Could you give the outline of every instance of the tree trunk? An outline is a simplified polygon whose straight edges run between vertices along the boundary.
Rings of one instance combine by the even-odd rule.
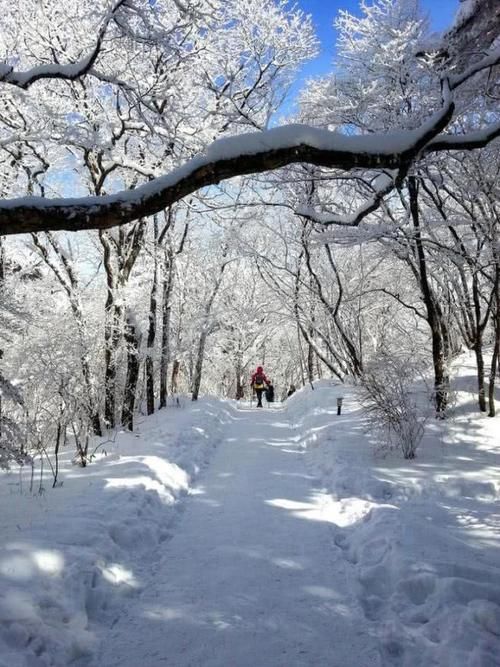
[[[236,400],[240,400],[244,398],[244,387],[241,376],[241,371],[237,367],[236,372]]]
[[[297,327],[297,335],[298,353],[300,370],[301,386],[305,386],[305,372],[304,365],[302,343],[302,339],[306,337],[303,332],[303,328],[299,320],[299,312],[298,307],[296,302],[294,310],[296,319]]]
[[[243,372],[242,353],[241,349],[242,345],[241,337],[239,341],[236,359],[235,373],[236,385],[236,400],[244,399],[244,384],[242,380]]]
[[[103,250],[103,261],[106,274],[107,286],[107,295],[105,307],[106,316],[105,337],[105,420],[109,428],[114,428],[116,421],[116,393],[117,357],[123,333],[122,329],[123,317],[123,304],[120,299],[127,284],[132,270],[142,247],[146,226],[144,220],[140,220],[127,230],[123,228],[118,229],[116,238],[112,238],[108,232],[100,230],[99,237]]]
[[[133,421],[136,395],[136,391],[139,374],[139,352],[141,336],[131,318],[128,318],[124,328],[124,338],[127,348],[127,369],[121,420],[123,426],[132,432],[133,428]]]
[[[481,412],[486,412],[485,374],[485,370],[483,354],[483,332],[484,328],[481,324],[481,309],[479,289],[477,271],[475,271],[472,280],[472,285],[474,308],[475,326],[474,349],[476,360],[478,388],[478,398],[479,408]]]
[[[0,285],[4,283],[5,277],[5,255],[4,240],[3,236],[0,236]]]
[[[349,365],[349,370],[354,377],[361,377],[363,370],[363,365],[361,356],[353,342],[342,324],[339,314],[340,307],[343,299],[343,287],[340,275],[332,254],[329,243],[324,245],[328,260],[334,274],[338,290],[337,300],[335,304],[330,303],[326,295],[320,279],[319,278],[312,265],[311,257],[307,241],[303,238],[303,249],[307,268],[312,279],[311,288],[314,283],[317,295],[331,319],[332,324],[337,335],[340,339],[342,348],[345,352],[347,356],[346,360]],[[329,344],[333,357],[339,361],[338,356],[334,353],[332,344]],[[319,335],[319,331],[315,332]]]
[[[3,291],[5,280],[5,256],[4,241],[2,236],[0,236],[0,296]],[[2,396],[0,391],[0,437],[2,433]],[[3,357],[3,349],[0,348],[0,362]]]
[[[86,343],[85,326],[81,305],[79,301],[75,305],[72,301],[72,309],[76,321],[82,348],[80,355],[80,361],[84,383],[86,391],[88,404],[88,410],[94,435],[102,436],[102,430],[99,412],[97,404],[97,400],[95,394],[90,366],[85,347]]]
[[[474,351],[476,360],[478,388],[478,398],[479,408],[481,412],[486,412],[486,401],[485,378],[485,367],[482,346],[482,335],[478,334],[474,346]]]
[[[46,243],[42,243],[41,239],[36,235],[32,235],[33,242],[43,260],[52,271],[67,295],[78,332],[80,347],[80,362],[87,400],[87,409],[94,433],[100,437],[102,433],[98,404],[88,357],[86,327],[80,295],[80,289],[78,277],[74,270],[73,265],[54,236],[49,233],[45,235]],[[50,255],[50,246],[56,255],[57,263]]]
[[[314,367],[315,355],[313,345],[308,341],[306,366],[307,370],[308,381],[312,386],[314,379]],[[309,341],[313,341],[315,336],[315,311],[313,302],[311,303],[310,312]],[[311,288],[312,286],[313,280],[311,276],[310,278]]]
[[[147,414],[150,415],[154,413],[155,408],[154,385],[154,363],[153,358],[156,333],[157,301],[158,277],[158,260],[157,256],[158,250],[157,246],[158,232],[158,224],[155,216],[154,223],[154,241],[153,276],[150,296],[149,321],[147,345],[147,350],[145,362],[146,386],[146,396]]]
[[[321,379],[322,377],[322,368],[321,361],[317,356],[316,358],[316,371],[318,379]]]
[[[500,263],[496,257],[495,269],[494,290],[494,297],[495,301],[494,306],[494,343],[489,375],[488,400],[489,408],[488,415],[493,418],[496,414],[495,399],[495,378],[498,365],[500,361]]]
[[[307,374],[309,383],[312,384],[314,380],[314,349],[311,343],[309,343],[307,353]],[[314,331],[313,329],[309,329],[309,335],[311,336],[311,340],[313,339]]]
[[[174,394],[178,392],[178,381],[180,369],[180,362],[178,359],[174,359],[172,367],[171,382],[171,393]]]
[[[302,256],[300,259],[295,276],[294,299],[293,307],[295,319],[297,326],[298,343],[302,385],[305,386],[305,381],[303,355],[301,339],[304,339],[308,346],[308,350],[312,349],[316,355],[330,370],[334,374],[342,381],[342,376],[340,372],[328,358],[328,354],[341,365],[339,360],[336,356],[330,341],[324,335],[322,336],[319,330],[316,330],[316,339],[311,337],[308,329],[301,320],[300,312],[301,308],[299,303],[300,287],[301,282],[300,277],[301,272],[300,263]],[[320,349],[316,341],[317,338],[321,338],[327,349],[326,354]],[[315,276],[309,263],[308,267],[311,276]],[[304,246],[303,252],[308,258],[307,251]],[[320,286],[318,284],[318,292],[321,299]]]
[[[488,404],[489,408],[488,413],[488,417],[493,417],[496,415],[495,396],[495,379],[497,363],[500,358],[500,320],[495,327],[495,337],[493,353],[491,363],[489,376],[488,399]]]
[[[171,310],[171,298],[174,280],[174,259],[173,254],[170,248],[165,248],[164,253],[164,266],[162,290],[162,330],[161,347],[160,370],[160,408],[165,407],[167,403],[167,376],[170,353],[170,332]]]
[[[117,358],[122,332],[122,320],[123,310],[121,305],[113,304],[111,313],[108,317],[108,321],[105,328],[105,420],[108,428],[114,428],[116,424],[116,387],[117,365]]]
[[[414,237],[419,268],[420,283],[424,302],[427,312],[427,321],[431,330],[432,356],[433,360],[436,416],[444,419],[449,397],[449,376],[447,368],[447,361],[442,326],[442,314],[439,306],[431,289],[428,276],[425,254],[422,242],[420,227],[418,201],[418,186],[415,176],[408,176],[408,185],[410,209],[415,231]]]
[[[208,327],[205,325],[201,334],[198,345],[192,385],[192,400],[195,401],[198,399],[202,376],[202,372],[206,342],[208,337]]]

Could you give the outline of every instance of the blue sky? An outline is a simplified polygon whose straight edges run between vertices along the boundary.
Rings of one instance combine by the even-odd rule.
[[[333,21],[340,9],[344,9],[353,14],[362,15],[359,6],[359,0],[296,0],[297,6],[312,17],[316,32],[321,44],[321,52],[316,59],[304,66],[302,70],[290,92],[289,99],[293,100],[306,79],[316,75],[324,74],[330,70],[334,54],[336,35],[333,25]],[[451,23],[459,5],[459,0],[420,0],[423,11],[428,14],[433,30],[440,31],[448,27]],[[284,111],[289,105],[286,101],[282,108]]]

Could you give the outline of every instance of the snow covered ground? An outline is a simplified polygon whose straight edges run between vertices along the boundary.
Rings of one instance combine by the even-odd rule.
[[[474,404],[472,367],[467,361],[460,372],[454,417],[445,424],[430,422],[417,459],[409,463],[394,453],[377,457],[353,390],[325,381],[296,393],[283,409],[239,410],[234,403],[208,399],[155,415],[142,423],[138,435],[120,434],[109,451],[86,470],[65,464],[62,475],[64,486],[33,497],[15,474],[0,477],[2,544],[0,548],[0,667],[80,666],[171,667],[386,667],[491,667],[500,664],[500,420],[478,416]],[[345,394],[342,416],[336,416],[336,396]]]
[[[372,435],[365,430],[362,413],[349,391],[343,415],[336,417],[333,397],[339,391],[325,385],[308,394],[306,400],[295,398],[296,423],[307,447],[306,459],[309,471],[317,477],[326,495],[322,497],[323,515],[330,522],[337,552],[350,566],[353,597],[361,604],[366,624],[380,642],[380,665],[395,665],[403,667],[492,667],[500,664],[500,420],[477,415],[473,362],[469,360],[459,371],[454,416],[449,423],[431,422],[415,461],[407,462],[394,454],[374,458]]]
[[[179,516],[179,510],[193,480],[208,461],[230,413],[224,404],[205,399],[197,403],[161,411],[144,421],[135,434],[120,433],[115,442],[104,445],[107,455],[102,455],[86,469],[72,466],[68,455],[63,456],[62,487],[52,490],[48,476],[43,495],[29,494],[29,476],[20,479],[18,474],[0,475],[1,532],[0,559],[0,667],[64,667],[92,656],[109,627],[129,604],[138,597]],[[35,493],[39,485],[35,478]]]

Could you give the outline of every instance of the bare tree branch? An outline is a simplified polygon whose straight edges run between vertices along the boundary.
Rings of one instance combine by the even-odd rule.
[[[98,57],[109,25],[116,13],[128,0],[119,0],[109,12],[99,29],[95,45],[92,51],[77,62],[65,64],[60,64],[56,63],[40,65],[32,68],[24,72],[17,72],[11,67],[4,63],[0,63],[0,82],[7,83],[23,89],[28,89],[32,84],[41,79],[54,79],[75,80],[82,77],[90,71]]]
[[[311,221],[324,225],[331,225],[355,227],[359,225],[364,218],[374,211],[379,208],[381,202],[385,196],[391,192],[404,178],[408,170],[408,165],[405,166],[399,170],[395,176],[385,173],[378,176],[380,180],[380,184],[374,188],[374,194],[361,207],[351,214],[337,214],[330,212],[315,211],[309,207],[301,207],[295,212],[303,217]]]
[[[500,121],[481,130],[470,132],[464,135],[452,134],[445,134],[441,135],[429,143],[425,148],[424,153],[438,152],[445,150],[470,150],[484,147],[493,140],[500,136]]]

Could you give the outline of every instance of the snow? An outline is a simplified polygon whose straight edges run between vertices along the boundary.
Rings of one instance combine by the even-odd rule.
[[[374,455],[374,437],[368,430],[354,388],[323,380],[301,390],[275,409],[251,410],[248,405],[210,399],[160,412],[141,423],[138,435],[120,434],[88,469],[63,465],[63,486],[34,497],[18,487],[19,476],[4,474],[0,479],[3,542],[0,551],[0,663],[1,667],[78,666],[134,667],[138,665],[307,667],[314,665],[428,667],[493,667],[500,657],[499,421],[475,413],[473,358],[462,359],[452,419],[430,423],[416,460],[409,463],[396,453]],[[337,416],[336,397],[344,396],[342,414]]]
[[[347,215],[343,214],[315,210],[314,208],[306,204],[300,205],[295,209],[297,214],[308,218],[323,225],[354,226],[358,226],[366,215],[371,212],[380,198],[388,193],[395,187],[396,171],[391,171],[392,175],[385,173],[381,173],[373,180],[372,186],[376,193],[354,212]]]
[[[500,522],[499,518],[500,478],[498,459],[500,452],[500,430],[498,419],[479,418],[475,415],[473,362],[471,358],[461,370],[455,415],[448,427],[440,422],[431,423],[415,462],[407,464],[392,455],[382,458],[373,458],[370,432],[364,431],[362,414],[350,390],[341,415],[332,429],[326,413],[317,409],[318,403],[326,406],[328,396],[341,390],[322,386],[309,393],[307,402],[297,397],[299,411],[297,427],[305,430],[305,442],[310,473],[318,477],[328,493],[335,543],[346,561],[352,565],[353,592],[362,606],[366,620],[380,638],[381,664],[396,664],[411,667],[427,666],[498,665],[500,653]]]
[[[475,144],[479,147],[486,144],[489,140],[500,135],[500,122],[493,123],[488,127],[481,130],[468,132],[467,135],[451,134],[445,134],[441,135],[434,140],[430,142],[426,148],[427,152],[435,150],[436,146],[441,149],[446,146],[453,150],[456,146],[467,146],[472,149]]]
[[[188,493],[194,480],[209,458],[227,414],[223,405],[205,399],[197,404],[162,411],[139,426],[136,434],[120,433],[114,442],[105,443],[97,452],[97,460],[86,469],[72,465],[68,454],[62,456],[61,487],[51,490],[51,480],[46,479],[43,494],[37,495],[39,480],[35,479],[35,495],[29,494],[29,476],[6,474],[0,476],[1,527],[3,540],[0,548],[0,667],[34,667],[52,665],[61,667],[93,654],[101,637],[99,631],[112,623],[124,605],[139,594],[143,585],[143,572],[151,568],[179,513],[180,501]]]

